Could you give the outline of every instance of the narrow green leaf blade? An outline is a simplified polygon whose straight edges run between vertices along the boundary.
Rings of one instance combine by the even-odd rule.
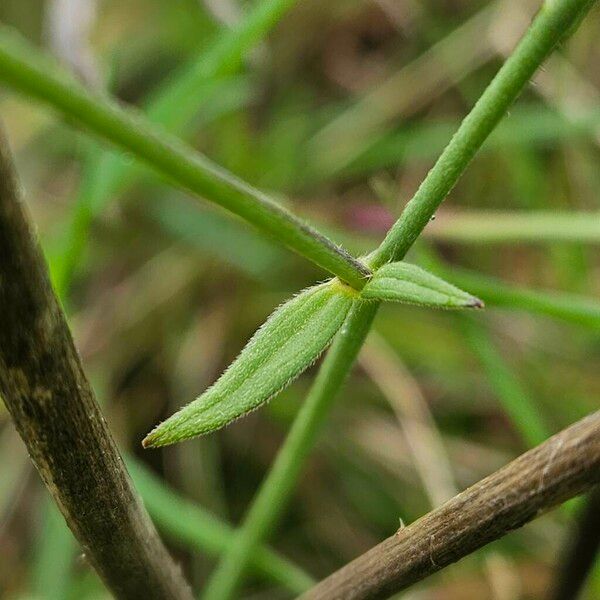
[[[143,441],[144,447],[156,447],[171,444],[216,430],[262,405],[285,387],[317,359],[341,326],[358,293],[334,280],[326,283],[307,289],[277,309],[254,335],[237,358],[215,383],[202,395],[155,428]]]
[[[361,292],[361,297],[368,300],[394,301],[424,306],[448,309],[477,308],[483,308],[483,302],[477,298],[417,266],[406,262],[396,262],[386,264],[377,270]]]

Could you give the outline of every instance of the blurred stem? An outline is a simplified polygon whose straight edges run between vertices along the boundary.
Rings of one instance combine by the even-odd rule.
[[[513,425],[518,431],[528,447],[533,447],[545,441],[549,436],[548,429],[541,418],[539,409],[525,390],[516,376],[510,369],[493,343],[483,325],[474,319],[467,316],[460,316],[461,324],[470,345],[476,354],[482,366],[491,385]]]
[[[436,508],[457,494],[458,491],[450,458],[446,451],[442,437],[436,426],[435,420],[421,389],[406,367],[384,338],[373,332],[370,339],[364,346],[359,359],[360,363],[374,384],[379,388],[394,412],[405,439],[413,460],[413,464],[428,498],[431,508]]]
[[[370,271],[338,246],[263,193],[253,188],[174,137],[153,126],[132,110],[126,110],[110,99],[91,94],[79,83],[38,52],[23,39],[3,26],[0,30],[0,79],[15,89],[49,104],[85,128],[145,161],[178,185],[202,197],[209,199],[246,220],[265,233],[339,277],[357,289],[361,289]]]
[[[237,70],[246,52],[262,40],[298,0],[258,0],[240,23],[230,30],[224,30],[207,50],[201,51],[198,56],[178,70],[145,101],[145,112],[149,120],[178,135],[193,131],[189,125],[199,111],[206,108],[202,103],[222,93],[224,78]],[[129,176],[135,174],[135,167],[120,154],[101,149],[94,145],[89,152],[83,184],[79,191],[74,214],[69,225],[64,253],[65,261],[60,261],[54,280],[59,288],[67,287],[87,242],[87,235],[93,218],[105,205]]]
[[[13,429],[4,426],[0,432],[0,456],[10,456],[10,461],[6,461],[0,472],[0,539],[3,535],[4,530],[10,519],[16,506],[20,505],[19,500],[26,488],[30,471],[30,461],[24,446],[20,445],[17,434]],[[6,415],[2,414],[5,409],[4,402],[0,396],[0,422],[4,423]]]
[[[303,465],[324,423],[326,416],[335,396],[349,372],[368,332],[377,310],[379,303],[356,303],[352,309],[323,362],[309,395],[300,409],[288,435],[241,526],[202,594],[204,598],[212,600],[234,596],[247,565],[256,547],[273,528],[292,494]]]
[[[183,67],[160,88],[157,93],[149,98],[147,109],[149,118],[174,131],[181,131],[197,112],[199,98],[205,91],[205,86],[210,84],[212,80],[234,73],[241,64],[246,52],[262,41],[287,12],[295,5],[298,0],[256,0],[250,10],[238,24],[222,33],[208,50],[203,52],[195,59]]]
[[[467,166],[473,156],[496,125],[532,74],[564,34],[567,29],[579,21],[592,4],[591,0],[556,0],[551,6],[545,5],[511,57],[507,61],[463,123],[401,216],[379,247],[369,258],[368,263],[374,269],[391,260],[402,260],[436,210]],[[291,493],[303,462],[318,432],[318,425],[325,417],[327,410],[349,371],[367,334],[379,304],[356,304],[323,363],[308,399],[301,409],[275,462],[227,553],[223,557],[204,591],[203,597],[207,600],[225,600],[232,597],[240,584],[249,556],[257,543],[263,540],[276,521]]]
[[[528,312],[540,314],[577,324],[596,330],[600,329],[600,302],[584,296],[561,292],[536,290],[523,288],[508,284],[500,280],[465,269],[443,266],[437,263],[433,270],[456,285],[479,297],[489,306],[524,310]]]
[[[228,548],[233,529],[217,517],[198,505],[182,497],[170,488],[139,461],[129,456],[127,460],[127,468],[148,512],[157,528],[177,542],[196,552],[217,556]],[[43,507],[43,527],[34,564],[32,593],[35,597],[50,600],[61,600],[67,596],[66,591],[70,586],[70,571],[78,545],[53,502],[48,498]],[[269,548],[258,547],[250,558],[249,566],[264,577],[284,587],[295,595],[307,590],[314,582],[304,571]]]
[[[598,486],[589,493],[585,504],[581,510],[570,539],[565,549],[562,563],[557,570],[555,585],[547,596],[551,600],[573,600],[581,594],[590,573],[594,567],[600,547],[600,486]]]
[[[69,292],[71,288],[77,267],[83,259],[94,211],[94,191],[105,187],[104,171],[98,168],[103,156],[96,145],[91,143],[85,157],[84,176],[79,186],[77,200],[70,214],[66,238],[59,254],[50,261],[50,269],[55,290],[65,307],[68,308]]]
[[[485,63],[496,54],[489,31],[491,24],[503,18],[508,19],[499,11],[499,2],[490,2],[472,17],[431,46],[422,54],[369,91],[348,108],[344,108],[335,118],[327,123],[308,143],[308,153],[309,169],[313,177],[322,178],[344,168],[362,153],[362,148],[381,133],[392,119],[399,120],[408,118],[425,103],[430,103],[455,83]],[[425,25],[422,31],[429,31]]]
[[[532,242],[551,242],[600,243],[600,212],[544,211],[511,212],[491,211],[459,211],[446,214],[433,222],[427,230],[427,236],[440,241],[466,243],[506,243],[527,241]]]
[[[370,257],[369,264],[374,269],[391,260],[398,260],[403,257],[430,220],[441,203],[454,186],[477,151],[520,93],[526,83],[555,46],[570,28],[578,23],[593,4],[595,0],[554,0],[543,5],[534,21],[520,42],[462,123],[450,142],[378,249]]]
[[[127,467],[148,511],[157,527],[171,538],[195,551],[217,556],[225,551],[229,546],[233,530],[230,526],[192,501],[187,500],[171,489],[140,462],[129,456],[127,463]],[[296,595],[304,591],[314,582],[304,571],[268,548],[258,546],[250,559],[250,564],[256,572],[271,580],[280,584]]]
[[[78,545],[55,504],[50,498],[44,496],[42,516],[43,524],[40,538],[40,542],[37,546],[33,565],[32,582],[32,590],[33,597],[48,600],[62,600],[68,596],[67,591],[70,587],[71,568]]]

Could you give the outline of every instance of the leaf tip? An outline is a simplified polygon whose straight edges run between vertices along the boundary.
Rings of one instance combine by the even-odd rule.
[[[162,433],[160,425],[153,429],[150,433],[148,433],[141,443],[144,449],[153,448],[157,448],[161,446],[167,445],[170,441],[164,439],[164,435]]]
[[[484,302],[480,299],[476,297],[472,296],[469,301],[466,305],[467,308],[481,309],[485,308],[485,306]]]
[[[154,447],[154,443],[153,441],[152,434],[148,434],[142,441],[141,444],[144,449],[146,449]]]

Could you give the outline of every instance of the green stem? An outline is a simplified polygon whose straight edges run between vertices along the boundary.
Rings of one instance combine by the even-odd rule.
[[[551,5],[544,8],[511,57],[492,82],[461,127],[380,247],[371,255],[369,263],[375,269],[391,259],[401,260],[467,166],[470,160],[535,70],[568,29],[579,21],[592,4],[591,0],[557,0]],[[331,403],[350,368],[367,334],[378,307],[377,303],[356,305],[325,359],[313,387],[267,477],[227,553],[222,558],[204,592],[205,600],[225,600],[233,596],[239,585],[250,555],[258,542],[263,540],[275,523],[292,491],[300,469]]]
[[[442,154],[379,247],[370,258],[369,264],[374,269],[391,260],[398,260],[403,257],[430,220],[441,203],[455,185],[475,154],[518,96],[527,82],[543,61],[571,27],[576,24],[591,7],[595,0],[553,0],[544,4],[531,26],[461,125]]]
[[[336,275],[357,289],[361,289],[370,271],[338,246],[263,193],[253,188],[174,137],[154,127],[132,110],[126,110],[109,99],[94,95],[27,44],[22,38],[2,27],[0,31],[0,79],[15,89],[49,104],[80,125],[146,162],[181,187],[210,200],[231,211],[318,265]]]
[[[274,526],[292,494],[303,465],[325,420],[329,408],[337,392],[348,374],[368,332],[378,307],[377,303],[359,303],[355,304],[327,355],[305,402],[302,406],[280,451],[267,477],[261,487],[245,519],[203,593],[204,598],[212,600],[234,596],[249,561],[256,547]]]
[[[200,111],[206,112],[206,103],[212,100],[212,106],[222,98],[226,82],[224,77],[236,71],[242,61],[244,54],[263,39],[297,0],[258,0],[240,23],[232,29],[224,31],[208,49],[177,71],[145,102],[145,109],[148,119],[179,135],[185,132],[186,125],[192,131],[189,124]],[[57,289],[68,289],[87,242],[89,228],[94,217],[117,192],[130,183],[137,170],[117,152],[99,151],[95,146],[90,148],[85,169],[84,181],[79,191],[74,214],[69,224],[62,257],[52,278]]]

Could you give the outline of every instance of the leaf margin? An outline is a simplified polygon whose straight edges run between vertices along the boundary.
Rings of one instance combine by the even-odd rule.
[[[224,427],[264,405],[279,393],[315,362],[328,346],[342,325],[352,305],[360,297],[358,292],[338,279],[334,278],[300,292],[278,307],[248,341],[240,353],[215,382],[199,396],[152,429],[142,442],[143,448],[160,447],[210,433]],[[235,385],[231,392],[234,396],[249,380],[254,379],[262,372],[269,374],[268,366],[274,362],[278,367],[281,360],[278,354],[293,350],[292,344],[301,340],[307,331],[325,334],[318,340],[313,340],[312,351],[304,354],[304,360],[289,371],[289,375],[284,378],[280,373],[270,374],[271,384],[268,388],[268,393],[262,393],[259,400],[250,392],[243,393],[237,408],[243,406],[242,410],[231,411],[227,406],[218,419],[219,406],[229,398],[228,386]],[[286,321],[289,314],[292,325],[300,323],[300,329],[287,338],[282,336],[290,331],[290,323]],[[316,325],[315,321],[319,316],[336,318],[333,322]],[[244,361],[249,361],[251,369],[244,378]],[[200,421],[208,416],[213,418],[210,422],[202,425]],[[279,337],[283,339],[279,346],[273,343],[273,338]],[[297,355],[306,349],[301,348]],[[279,326],[280,331],[273,330]]]
[[[485,307],[482,300],[422,268],[414,264],[403,261],[387,263],[378,269],[364,286],[360,293],[362,299],[368,301],[390,301],[421,306],[450,310],[474,308],[479,309]]]

